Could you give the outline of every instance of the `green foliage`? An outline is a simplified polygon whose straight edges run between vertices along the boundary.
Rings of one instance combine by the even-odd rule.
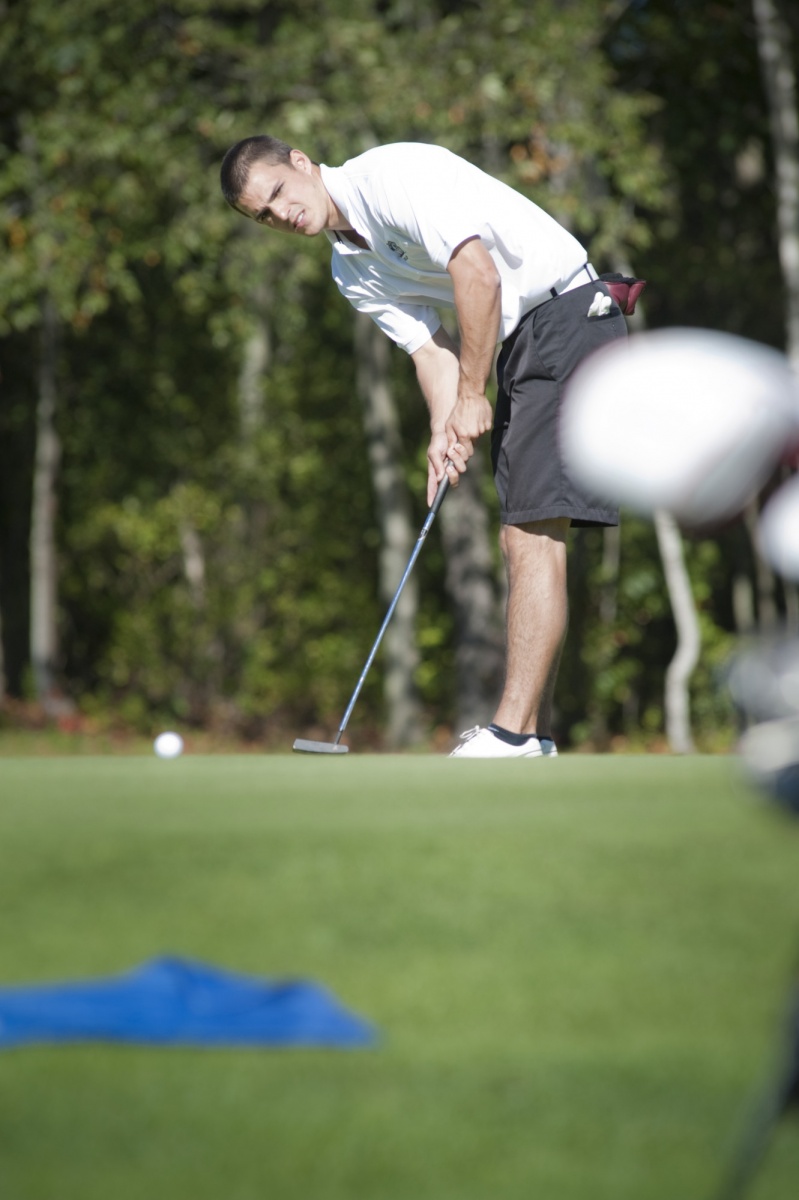
[[[649,122],[651,140],[659,145],[671,167],[672,208],[650,222],[658,251],[647,259],[647,313],[655,325],[691,325],[722,329],[781,347],[784,338],[780,293],[782,288],[776,244],[768,111],[763,100],[751,0],[728,0],[726,4],[698,5],[689,0],[649,0],[632,6],[607,43],[621,85],[636,92],[644,90],[660,98]]]
[[[342,710],[382,616],[376,586],[378,538],[353,380],[351,315],[330,282],[326,246],[284,243],[229,213],[218,194],[217,168],[226,147],[252,132],[271,130],[333,164],[383,140],[425,140],[447,145],[524,191],[572,227],[603,266],[629,259],[652,281],[646,300],[655,323],[712,323],[774,340],[778,324],[767,173],[753,177],[767,127],[741,0],[724,12],[657,0],[627,6],[583,0],[454,4],[451,0],[300,0],[291,6],[252,0],[134,0],[120,7],[103,0],[0,0],[0,354],[4,371],[0,450],[0,593],[8,683],[19,692],[25,672],[28,589],[27,536],[39,323],[43,295],[55,303],[61,327],[58,425],[63,451],[59,489],[59,552],[63,678],[66,690],[86,707],[119,710],[144,728],[167,716],[261,733],[289,722],[328,725]],[[602,743],[660,729],[662,678],[674,641],[652,529],[631,519],[624,528],[618,580],[610,569],[600,533],[578,535],[572,565],[572,634],[564,662],[560,721],[571,740]],[[705,655],[696,679],[695,714],[707,735],[728,721],[714,676],[735,626],[729,598],[733,575],[751,571],[751,549],[732,538],[691,548],[691,572],[702,607]],[[421,591],[419,684],[433,724],[450,720],[455,632],[444,598],[442,554],[435,530],[418,569]],[[395,353],[393,383],[402,411],[405,474],[421,523],[425,416],[408,360]],[[269,344],[253,414],[242,400],[243,365],[259,330]],[[378,736],[381,712],[379,661],[354,720]]]
[[[666,668],[676,648],[676,637],[652,523],[625,511],[622,516],[619,560],[607,550],[614,545],[615,531],[586,530],[573,533],[570,636],[565,651],[560,692],[561,719],[573,743],[598,746],[647,746],[661,737],[663,726],[663,686]],[[734,726],[732,706],[722,683],[722,668],[732,652],[736,636],[726,624],[728,614],[717,611],[717,588],[729,586],[723,543],[716,539],[685,540],[687,565],[700,617],[701,655],[692,679],[692,718],[700,746],[719,745],[719,732],[725,730],[728,743]]]
[[[128,403],[104,400],[108,377],[97,370],[81,427],[65,431],[65,448],[76,467],[64,534],[70,564],[64,578],[64,600],[74,623],[72,647],[83,656],[71,664],[77,677],[86,679],[93,706],[110,703],[146,726],[168,714],[190,722],[223,724],[261,734],[267,721],[279,726],[286,720],[331,719],[356,671],[362,644],[361,621],[369,627],[374,609],[375,539],[363,545],[360,531],[373,529],[359,411],[352,402],[340,408],[336,365],[344,355],[340,340],[350,336],[345,307],[330,309],[320,350],[317,330],[292,318],[292,342],[301,351],[274,366],[263,427],[244,439],[232,388],[214,395],[213,383],[225,368],[225,353],[206,345],[207,385],[190,393],[198,363],[173,359],[169,375],[161,372],[161,341],[171,347],[176,330],[139,329],[149,348],[149,363],[123,329],[133,362],[148,369],[128,377]],[[111,434],[110,446],[127,445],[125,465],[96,458],[92,451]],[[329,468],[344,446],[352,463],[347,473]],[[189,346],[197,340],[196,317],[182,318]],[[121,331],[109,323],[96,334],[117,339]]]

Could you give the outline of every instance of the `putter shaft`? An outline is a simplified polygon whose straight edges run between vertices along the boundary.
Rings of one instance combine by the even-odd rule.
[[[404,587],[442,503],[450,484],[446,473],[440,484],[421,531],[399,584],[347,707],[341,722],[333,744],[338,745],[344,732],[369,670],[371,666]]]
[[[437,492],[399,584],[342,719],[333,743],[318,743],[297,739],[293,748],[297,751],[323,753],[344,753],[346,748],[339,745],[364,682],[398,602],[403,589],[449,488],[449,480],[446,473],[438,486]]]

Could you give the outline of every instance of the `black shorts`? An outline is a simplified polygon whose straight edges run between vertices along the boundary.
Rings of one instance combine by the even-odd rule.
[[[564,385],[579,363],[592,351],[627,333],[625,319],[614,302],[606,316],[589,318],[587,312],[597,291],[608,294],[604,284],[595,281],[561,294],[530,312],[503,344],[497,365],[498,395],[491,446],[495,482],[500,502],[500,517],[503,524],[518,524],[568,516],[574,526],[618,525],[618,510],[597,497],[586,494],[572,482],[564,468],[559,443],[560,407]]]

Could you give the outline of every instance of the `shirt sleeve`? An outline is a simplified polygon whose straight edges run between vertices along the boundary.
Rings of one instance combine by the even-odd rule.
[[[432,307],[383,301],[379,303],[369,300],[349,298],[356,310],[367,315],[402,349],[410,355],[414,353],[432,337],[441,326],[441,319]]]
[[[373,280],[369,281],[337,253],[334,243],[332,267],[333,277],[340,292],[354,308],[367,315],[402,349],[411,355],[429,340],[442,324],[434,308],[423,304],[408,303],[376,293]]]

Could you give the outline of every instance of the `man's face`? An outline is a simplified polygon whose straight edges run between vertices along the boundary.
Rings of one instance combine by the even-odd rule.
[[[273,229],[305,236],[313,236],[330,227],[332,205],[318,172],[314,172],[312,162],[300,151],[291,150],[291,165],[257,162],[251,167],[246,186],[239,200],[238,207],[244,214]]]

